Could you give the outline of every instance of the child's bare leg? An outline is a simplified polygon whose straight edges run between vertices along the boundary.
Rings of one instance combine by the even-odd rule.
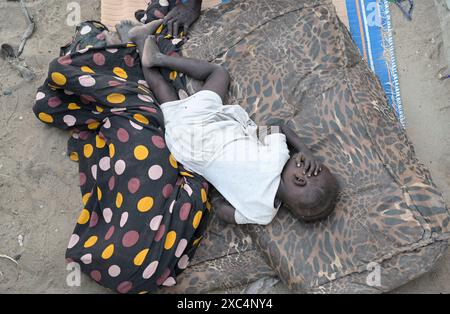
[[[172,70],[178,71],[188,75],[195,79],[205,81],[202,90],[210,90],[216,93],[224,100],[227,94],[230,80],[228,72],[222,67],[205,61],[194,59],[178,57],[166,56],[160,52],[153,36],[149,36],[145,43],[145,47],[142,59],[142,66],[151,68],[154,67],[168,68]]]
[[[161,104],[179,99],[175,91],[170,84],[166,81],[157,68],[149,68],[143,66],[142,69],[145,78],[148,84],[150,89],[153,93],[159,102]],[[143,26],[137,26],[130,30],[128,34],[130,38],[137,46],[140,56],[141,60],[141,64],[143,63],[142,59],[143,59],[145,47],[145,41],[149,33],[153,33],[161,23],[156,21]]]

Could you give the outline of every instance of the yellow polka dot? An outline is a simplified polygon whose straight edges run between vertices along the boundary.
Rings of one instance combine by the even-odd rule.
[[[206,207],[208,210],[209,212],[212,208],[212,205],[208,200],[206,203]]]
[[[171,79],[169,80],[173,80],[172,81],[176,79],[177,77],[177,72],[176,71],[172,71],[170,74],[169,78]]]
[[[123,197],[122,193],[118,192],[118,193],[116,197],[116,207],[119,208],[122,206],[123,201]]]
[[[101,257],[106,260],[110,258],[113,255],[114,251],[114,244],[110,244],[110,245],[106,247],[102,253]]]
[[[78,110],[82,108],[75,103],[71,103],[68,105],[68,109],[71,110]]]
[[[90,214],[88,210],[84,209],[81,212],[77,222],[82,225],[87,223],[88,222],[90,218]]]
[[[77,152],[71,152],[69,156],[69,158],[73,161],[79,161],[79,157]]]
[[[147,212],[153,207],[154,201],[152,197],[145,197],[141,199],[140,199],[137,205],[137,207],[138,211],[143,212]]]
[[[156,30],[156,34],[160,34],[162,31],[164,27],[164,24],[161,24],[159,28]]]
[[[136,114],[132,117],[136,120],[142,123],[147,125],[148,123],[149,125],[149,120],[144,116],[141,114]]]
[[[87,248],[89,248],[93,246],[97,243],[98,239],[98,237],[96,236],[92,236],[84,243],[84,247]]]
[[[193,242],[193,246],[197,246],[199,244],[203,237],[202,236],[200,237]]]
[[[83,205],[86,205],[87,204],[89,199],[91,195],[91,193],[89,192],[85,194],[84,194],[82,198]]]
[[[113,73],[117,76],[121,78],[126,79],[128,78],[128,76],[125,70],[119,67],[115,67],[113,70]]]
[[[208,198],[207,200],[207,195],[206,190],[202,188],[201,191],[201,195],[202,201],[203,203],[207,202]]]
[[[96,111],[100,113],[102,113],[104,110],[105,109],[97,105],[96,107]]]
[[[87,66],[83,66],[82,68],[81,66],[81,71],[86,73],[95,74],[95,73],[91,68]]]
[[[48,123],[53,123],[54,120],[52,116],[46,113],[42,112],[38,114],[38,116],[41,121]]]
[[[113,158],[115,154],[115,148],[114,144],[110,143],[112,144],[109,144],[109,154],[110,158]]]
[[[197,228],[199,225],[202,218],[203,213],[200,211],[198,211],[195,215],[193,221],[193,225],[194,229],[198,229]]]
[[[124,102],[126,98],[123,94],[113,93],[107,96],[107,101],[113,104],[120,104]]]
[[[142,85],[139,85],[138,88],[139,89],[143,91],[145,95],[146,94],[149,94],[150,92],[150,90],[146,87]]]
[[[94,130],[98,128],[100,124],[100,122],[95,122],[88,124],[88,127],[90,130]]]
[[[99,187],[97,187],[97,195],[99,202],[102,198],[102,193]]]
[[[193,178],[194,176],[188,172],[180,172],[180,175]]]
[[[175,231],[171,231],[167,234],[164,246],[165,249],[167,250],[171,249],[174,245],[176,240],[176,233]]]
[[[106,145],[106,144],[105,140],[98,135],[96,135],[96,147],[101,149],[102,147],[103,149]]]
[[[144,160],[148,157],[149,153],[148,149],[144,146],[142,145],[138,145],[134,150],[134,155],[137,160]]]
[[[141,295],[144,295],[149,293],[149,291],[142,291],[137,294]]]
[[[130,43],[128,43],[127,45],[127,49],[128,48],[136,47],[136,44]]]
[[[86,158],[90,158],[92,156],[93,152],[93,150],[94,150],[92,145],[90,144],[85,144],[84,147],[84,155]]]
[[[173,166],[171,167],[178,168],[178,164],[173,155],[171,154],[169,158],[170,164]]]
[[[134,265],[139,266],[141,266],[143,263],[149,251],[149,249],[144,249],[135,256],[134,261]]]
[[[67,81],[66,77],[62,74],[58,72],[53,72],[51,75],[51,77],[54,83],[60,86],[66,85]]]

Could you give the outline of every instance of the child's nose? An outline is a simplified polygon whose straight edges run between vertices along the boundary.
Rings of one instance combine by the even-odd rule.
[[[304,176],[300,174],[296,174],[296,178],[297,184],[301,186],[305,186],[306,184],[306,180]]]

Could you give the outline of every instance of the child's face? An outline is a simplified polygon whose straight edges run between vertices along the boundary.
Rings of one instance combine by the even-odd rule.
[[[316,176],[309,177],[304,174],[303,163],[299,168],[294,158],[291,158],[286,165],[281,176],[283,191],[282,202],[300,219],[304,221],[315,221],[324,218],[332,211],[337,191],[336,180],[327,167],[322,166],[322,171]]]

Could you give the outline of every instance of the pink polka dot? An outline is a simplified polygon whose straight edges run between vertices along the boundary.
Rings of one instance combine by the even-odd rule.
[[[132,247],[138,242],[139,238],[139,233],[133,230],[126,233],[125,234],[122,239],[122,242],[123,246],[127,248]]]
[[[72,62],[71,56],[69,55],[68,55],[58,58],[58,63],[62,65],[70,65]]]
[[[134,65],[134,58],[130,55],[125,55],[124,58],[125,64],[129,67],[133,67]]]
[[[83,131],[79,133],[79,138],[82,140],[87,140],[89,136],[90,133],[86,131]]]
[[[165,286],[170,287],[176,285],[176,282],[174,278],[172,277],[170,277],[166,279],[162,285]]]
[[[128,189],[131,194],[132,194],[136,193],[139,189],[140,187],[140,183],[139,179],[135,178],[133,178],[129,180],[128,185]]]
[[[95,64],[99,66],[103,66],[104,65],[106,61],[105,56],[101,53],[95,53],[93,56],[93,60]]]
[[[78,78],[80,85],[84,87],[91,87],[95,85],[96,83],[95,79],[90,75],[83,75]]]
[[[126,166],[125,161],[121,160],[118,160],[115,164],[115,171],[117,175],[122,175],[124,173]]]
[[[125,129],[121,128],[117,131],[117,136],[120,142],[125,143],[129,141],[129,135],[128,133]]]
[[[106,39],[106,37],[104,33],[103,32],[99,34],[96,36],[97,39],[101,41]]]
[[[81,95],[80,98],[83,103],[83,104],[87,104],[91,102],[95,102],[96,101],[94,97],[89,95]]]
[[[158,18],[159,19],[161,19],[165,17],[165,14],[159,10],[157,8],[154,12],[154,16]]]
[[[61,99],[58,97],[53,97],[48,100],[48,105],[53,108],[55,108],[61,105],[62,103]]]
[[[150,223],[150,229],[154,231],[157,231],[159,228],[163,219],[163,217],[162,215],[158,215],[153,218]]]
[[[183,255],[178,262],[178,268],[184,270],[182,269],[186,269],[189,263],[189,257],[187,255]]]
[[[190,203],[184,203],[181,208],[179,214],[181,220],[184,221],[188,219],[192,206]]]
[[[114,278],[119,276],[121,272],[121,271],[120,267],[116,265],[113,265],[109,267],[108,272],[109,275]]]
[[[92,228],[96,226],[98,224],[99,218],[98,214],[95,211],[91,213],[90,224],[89,226]]]
[[[165,225],[160,225],[160,226],[156,234],[155,235],[155,239],[153,239],[157,242],[159,242],[161,240],[165,233]]]
[[[185,239],[181,239],[179,243],[176,250],[175,255],[178,258],[183,254],[188,244],[188,241]]]
[[[111,209],[109,208],[105,208],[103,211],[103,215],[105,222],[110,223],[112,219],[113,214]]]
[[[80,260],[83,264],[88,265],[92,263],[92,254],[87,254],[83,255],[80,259]]]
[[[101,279],[101,275],[100,271],[95,270],[90,273],[90,277],[97,282],[99,282]]]
[[[104,171],[108,171],[110,168],[110,158],[108,157],[104,157],[100,159],[99,163],[100,169]]]
[[[122,294],[126,294],[127,293],[132,289],[133,285],[130,281],[126,281],[121,283],[117,286],[117,291]]]
[[[108,82],[108,85],[111,87],[116,87],[123,86],[124,84],[123,82],[113,81],[112,80]]]
[[[169,198],[173,191],[173,186],[170,184],[166,184],[168,185],[164,186],[162,193],[164,198]]]
[[[153,165],[149,170],[148,174],[149,178],[153,180],[157,180],[161,178],[163,174],[163,169],[162,167],[158,165]]]
[[[78,235],[74,234],[72,234],[70,240],[69,239],[68,249],[71,249],[72,248],[79,242],[80,238]]]
[[[114,226],[111,226],[108,230],[106,234],[105,235],[105,240],[108,241],[112,236],[114,234],[115,228]]]
[[[156,147],[160,149],[164,149],[166,147],[165,140],[160,136],[154,135],[156,136],[152,136],[152,142]]]
[[[114,188],[115,184],[115,176],[113,176],[109,179],[108,184],[108,186],[111,192]]]
[[[159,264],[159,262],[157,261],[153,261],[155,262],[150,263],[146,268],[143,273],[143,277],[144,279],[148,279],[152,277],[156,271]]]
[[[158,286],[161,286],[166,280],[170,275],[170,269],[167,268],[157,280],[157,282],[156,280]]]
[[[120,222],[120,226],[121,228],[127,223],[129,215],[128,212],[123,212],[121,216]]]
[[[79,173],[79,178],[80,186],[82,186],[86,183],[87,179],[86,175],[82,172]]]
[[[144,111],[154,114],[158,112],[157,111],[155,108],[144,106],[140,106],[139,108]]]

